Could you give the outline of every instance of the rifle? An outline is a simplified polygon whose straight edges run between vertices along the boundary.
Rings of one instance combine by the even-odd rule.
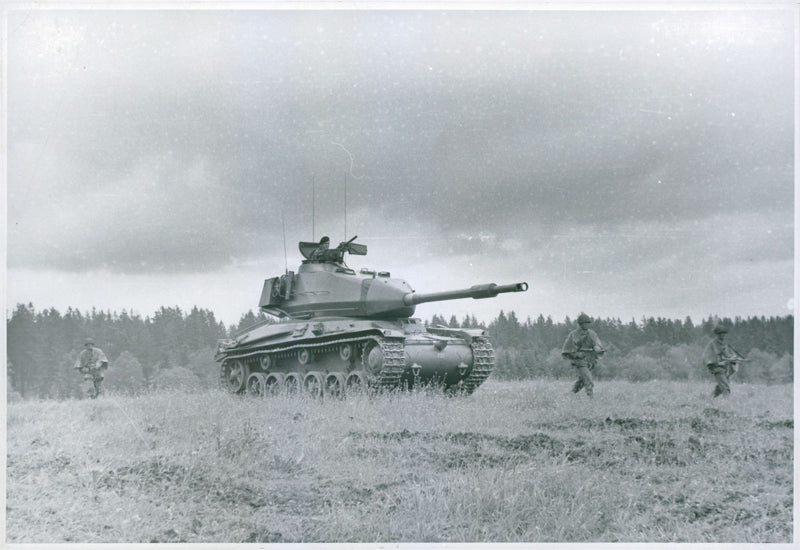
[[[729,344],[729,349],[738,357],[740,361],[747,361],[746,357],[731,346]]]
[[[747,359],[730,345],[726,348],[735,356],[731,357],[729,354],[724,354],[725,349],[718,355],[720,356],[717,364],[724,366],[726,374],[726,376],[730,377],[738,371],[738,364],[746,361]]]
[[[580,348],[575,352],[573,352],[573,355],[582,354],[578,357],[573,356],[570,360],[574,362],[573,363],[578,362],[591,369],[601,354],[605,352],[604,348],[599,352],[592,348]],[[587,358],[586,354],[590,354],[591,355]]]
[[[738,357],[734,358],[727,358],[722,361],[725,367],[726,371],[726,376],[730,377],[738,371],[738,364],[748,361],[737,352],[731,348]]]
[[[80,373],[85,375],[90,374],[93,376],[99,373],[103,370],[108,368],[106,363],[103,363],[99,366],[95,365],[97,364],[81,366],[77,369]]]

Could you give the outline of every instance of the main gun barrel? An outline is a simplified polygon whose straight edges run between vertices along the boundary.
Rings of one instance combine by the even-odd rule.
[[[528,288],[528,284],[525,282],[505,285],[498,285],[494,283],[475,285],[468,289],[456,290],[432,293],[425,293],[419,294],[412,292],[404,295],[403,300],[404,304],[408,306],[427,302],[442,301],[466,298],[481,299],[494,297],[501,293],[518,292],[525,292]]]

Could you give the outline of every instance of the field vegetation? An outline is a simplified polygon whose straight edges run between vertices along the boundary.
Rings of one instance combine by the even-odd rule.
[[[793,509],[793,406],[791,385],[735,384],[730,399],[711,399],[711,377],[698,381],[597,381],[594,399],[569,393],[569,380],[538,379],[515,382],[491,378],[470,397],[449,397],[438,391],[351,396],[343,400],[277,396],[265,400],[231,395],[215,389],[153,389],[136,395],[106,394],[95,400],[19,400],[7,404],[7,541],[12,543],[283,542],[637,542],[792,542]]]

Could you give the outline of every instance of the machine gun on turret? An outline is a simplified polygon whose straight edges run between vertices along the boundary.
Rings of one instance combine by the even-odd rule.
[[[299,249],[306,261],[317,262],[330,262],[343,264],[344,253],[347,252],[354,255],[367,255],[367,246],[363,244],[359,244],[354,242],[357,236],[355,236],[349,240],[341,242],[337,247],[332,249],[328,248],[329,238],[324,236],[319,243],[301,241],[299,244]]]

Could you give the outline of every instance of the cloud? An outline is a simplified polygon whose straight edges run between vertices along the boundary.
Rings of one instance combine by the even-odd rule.
[[[393,254],[400,249],[417,272],[427,260],[485,267],[474,275],[495,271],[512,276],[521,269],[563,282],[565,262],[589,272],[568,284],[591,279],[597,284],[625,284],[624,274],[645,282],[658,273],[682,273],[688,265],[694,278],[708,255],[718,255],[730,280],[738,280],[737,264],[725,261],[724,249],[754,266],[781,266],[792,258],[794,19],[786,12],[765,10],[699,11],[355,11],[257,10],[73,11],[25,10],[9,13],[8,62],[8,267],[75,272],[98,270],[121,274],[208,274],[282,255],[284,230],[289,245],[328,233],[336,240],[345,232],[367,238],[379,261],[394,264]]]

